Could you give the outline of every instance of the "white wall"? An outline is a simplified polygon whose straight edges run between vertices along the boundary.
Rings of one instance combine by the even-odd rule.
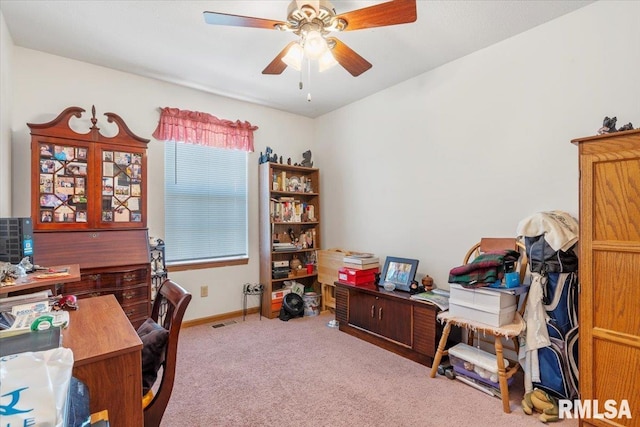
[[[13,42],[3,15],[0,11],[0,217],[7,217],[11,216],[11,161],[10,126],[12,101],[11,80],[11,74],[13,50]]]
[[[557,209],[578,215],[578,152],[571,139],[595,134],[605,116],[617,116],[619,125],[632,121],[636,128],[640,126],[640,2],[608,1],[594,4],[321,117],[316,122],[316,160],[322,171],[323,200],[324,246],[374,252],[382,257],[395,256],[419,259],[418,280],[425,274],[433,276],[438,287],[447,288],[448,270],[461,264],[466,250],[483,236],[514,236],[518,222],[534,212]]]
[[[148,151],[148,223],[150,235],[163,238],[164,232],[163,144],[151,136],[158,122],[160,107],[170,107],[207,112],[223,119],[246,120],[260,128],[254,133],[255,152],[249,157],[249,251],[250,263],[246,265],[171,273],[171,277],[193,293],[194,297],[186,314],[187,320],[240,310],[242,306],[242,285],[247,282],[256,283],[259,279],[258,223],[258,155],[268,144],[276,152],[297,161],[302,160],[301,152],[312,147],[312,133],[307,130],[315,125],[311,119],[170,84],[27,49],[14,47],[12,85],[14,93],[11,123],[14,166],[13,177],[13,216],[30,216],[30,134],[26,123],[44,123],[54,118],[64,109],[70,106],[79,106],[88,111],[84,124],[72,122],[79,130],[88,131],[91,106],[95,105],[102,133],[113,135],[115,126],[106,122],[103,113],[113,112],[121,116],[130,129],[139,136],[151,139]],[[201,285],[209,285],[209,296],[201,299],[199,290]]]

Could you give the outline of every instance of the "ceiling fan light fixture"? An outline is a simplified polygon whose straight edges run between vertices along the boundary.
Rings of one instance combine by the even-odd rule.
[[[332,53],[328,48],[320,57],[318,60],[318,64],[319,72],[322,72],[333,67],[338,64]]]
[[[304,53],[303,49],[299,43],[294,43],[289,49],[282,59],[284,63],[298,71],[302,70],[301,69]]]
[[[327,42],[320,32],[314,30],[307,33],[304,38],[304,53],[306,57],[310,59],[315,60],[319,59],[328,49]]]

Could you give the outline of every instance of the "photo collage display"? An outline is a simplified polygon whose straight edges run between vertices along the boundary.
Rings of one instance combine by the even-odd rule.
[[[40,143],[40,180],[40,222],[45,223],[51,222],[62,223],[87,222],[87,197],[86,193],[88,148],[68,146],[54,144]]]
[[[142,154],[138,153],[111,151],[102,151],[102,201],[101,218],[102,222],[142,222],[141,206],[142,178]]]

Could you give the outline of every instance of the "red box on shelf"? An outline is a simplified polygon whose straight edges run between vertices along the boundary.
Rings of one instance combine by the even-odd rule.
[[[345,267],[343,267],[338,270],[338,280],[342,282],[355,285],[373,283],[375,282],[375,275],[378,271],[377,267],[372,269],[362,270],[357,270]]]

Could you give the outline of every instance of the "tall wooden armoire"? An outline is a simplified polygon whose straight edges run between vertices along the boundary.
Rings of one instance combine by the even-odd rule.
[[[609,426],[640,426],[640,129],[572,140],[579,148],[580,186],[580,212],[579,271],[580,277],[579,318],[580,330],[579,373],[580,397],[582,401],[598,399],[600,413],[604,413],[606,400],[615,400],[617,409],[621,408],[623,399],[628,401],[633,418],[583,419],[580,425]]]

